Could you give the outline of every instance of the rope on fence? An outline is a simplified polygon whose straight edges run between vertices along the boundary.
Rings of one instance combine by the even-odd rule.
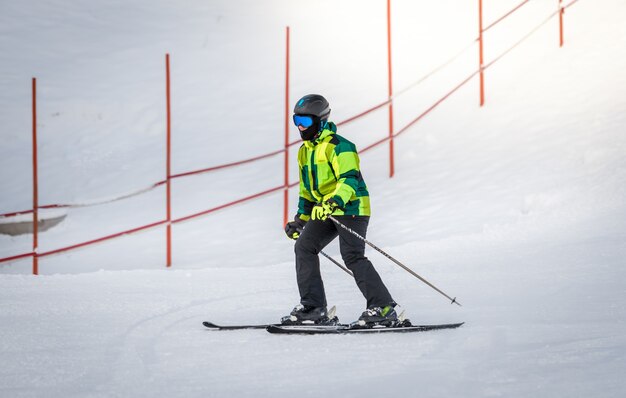
[[[284,189],[284,185],[276,187],[236,200],[216,207],[197,213],[176,219],[172,220],[172,224],[175,224],[187,221],[194,218],[209,214],[222,209],[228,207],[248,201],[257,198],[261,197],[280,190]]]
[[[53,250],[46,252],[38,253],[38,257],[42,257],[52,255],[71,250],[94,244],[99,243],[116,238],[121,236],[128,235],[138,232],[143,231],[157,227],[167,223],[167,220],[157,222],[129,230],[113,234],[107,236],[66,247],[61,248]]]
[[[172,179],[203,173],[215,171],[221,169],[237,166],[271,157],[280,154],[284,152],[284,149],[280,149],[266,154],[261,155],[251,158],[243,160],[220,165],[198,170],[177,174],[171,176]]]
[[[65,247],[56,249],[50,251],[38,253],[36,257],[43,257],[56,254],[63,252],[72,250],[113,239],[121,236],[128,235],[160,226],[167,223],[167,220],[157,222],[117,233],[96,239]],[[33,252],[23,254],[5,258],[0,258],[0,263],[34,256],[34,252]]]
[[[406,131],[414,124],[420,120],[453,94],[459,89],[467,83],[475,76],[480,72],[476,71],[469,76],[459,84],[437,101],[421,114],[410,122],[404,127],[394,134],[394,137],[398,136]]]
[[[0,258],[0,263],[13,261],[16,260],[24,258],[32,257],[33,255],[32,251],[31,253],[27,253],[13,256],[5,258]]]
[[[0,219],[3,218],[15,217],[16,216],[25,214],[29,214],[33,212],[32,208],[31,210],[27,210],[15,212],[10,213],[0,214]]]
[[[485,65],[483,69],[487,69],[502,58],[507,54],[514,49],[531,36],[552,19],[556,15],[560,12],[556,11],[551,14],[543,21],[510,47],[510,48],[506,50],[490,62]]]
[[[126,194],[113,198],[109,199],[97,200],[87,202],[70,204],[62,204],[39,206],[40,209],[67,208],[77,208],[88,207],[112,203],[122,200],[126,199],[146,193],[166,183],[166,181],[164,180],[151,185],[150,187],[145,188]]]
[[[472,48],[479,39],[476,39],[466,46],[455,55],[443,63],[438,66],[430,72],[426,74],[422,77],[409,85],[403,89],[397,92],[392,96],[392,100],[394,100],[406,92],[422,83],[435,74],[454,62],[455,61],[471,48]]]
[[[136,191],[110,199],[96,200],[87,202],[67,204],[58,204],[39,206],[39,209],[75,208],[88,207],[112,203],[126,199],[146,193],[167,183],[163,180],[153,184],[148,187],[140,189]],[[276,155],[284,152],[284,148],[267,154],[244,160],[221,165],[199,170],[172,175],[171,178],[172,179],[214,171],[221,169],[244,164],[249,163]],[[10,213],[0,214],[0,218],[7,218],[25,214],[29,214],[33,212],[33,209]]]
[[[530,1],[531,0],[524,0],[523,2],[508,12],[492,23],[485,28],[484,27],[483,31],[487,31],[488,30],[515,12]]]
[[[97,200],[79,203],[57,204],[39,206],[38,209],[48,209],[71,208],[77,208],[88,207],[112,203],[126,199],[146,193],[166,183],[166,181],[160,181],[148,187],[137,190],[114,198],[108,199]],[[7,218],[25,214],[29,214],[34,213],[32,209],[13,213],[0,214],[0,218]]]

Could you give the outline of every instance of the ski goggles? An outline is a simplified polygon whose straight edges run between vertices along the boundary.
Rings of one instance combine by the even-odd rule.
[[[294,124],[297,126],[301,126],[305,128],[307,128],[313,125],[314,121],[314,117],[309,115],[300,115],[294,114],[293,117]]]

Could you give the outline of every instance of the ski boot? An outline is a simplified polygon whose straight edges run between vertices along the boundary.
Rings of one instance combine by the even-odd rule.
[[[351,324],[351,328],[368,328],[391,327],[397,327],[410,326],[411,324],[409,320],[404,318],[404,311],[399,317],[395,309],[396,304],[395,303],[382,307],[372,307],[363,312],[357,321]]]
[[[330,311],[327,311],[326,307],[317,307],[299,304],[291,312],[289,316],[282,317],[281,322],[282,325],[334,325],[338,324],[338,319],[335,315],[335,307],[333,306]]]

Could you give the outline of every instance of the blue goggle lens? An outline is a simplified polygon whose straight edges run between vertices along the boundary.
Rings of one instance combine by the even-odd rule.
[[[314,121],[313,122],[313,117],[306,115],[293,115],[293,120],[295,125],[297,126],[301,126],[305,128],[307,128],[313,125]]]

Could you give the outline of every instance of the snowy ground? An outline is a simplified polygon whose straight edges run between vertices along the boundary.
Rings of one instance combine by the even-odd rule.
[[[487,71],[487,105],[479,110],[476,79],[397,140],[397,176],[387,179],[386,146],[362,155],[363,172],[373,197],[373,216],[368,237],[464,304],[460,309],[373,251],[368,253],[394,296],[415,323],[467,322],[461,329],[420,334],[383,336],[274,336],[261,331],[213,332],[200,326],[204,319],[226,324],[273,322],[298,302],[291,248],[281,229],[281,195],[274,195],[174,227],[174,267],[165,271],[162,229],[42,259],[39,277],[29,276],[30,260],[0,265],[0,397],[210,396],[340,396],[583,397],[621,397],[626,386],[626,285],[626,101],[625,6],[621,0],[580,1],[566,11],[565,47],[558,49],[556,18]],[[0,4],[0,75],[1,213],[29,208],[29,77],[39,77],[42,203],[74,203],[120,196],[163,178],[163,53],[173,54],[175,174],[279,149],[282,135],[284,25],[293,26],[293,98],[315,90],[330,98],[336,120],[341,120],[385,99],[385,4],[381,1],[327,2],[317,8],[304,1],[230,1],[170,3],[109,1],[106,5],[51,0]],[[395,0],[395,87],[400,90],[471,43],[476,30],[475,4]],[[39,238],[45,251],[164,218],[163,191],[159,190],[114,204],[69,210],[67,220]],[[281,183],[280,158],[179,182],[174,185],[175,218]],[[396,103],[396,126],[403,126],[475,69],[476,46],[436,77]],[[492,31],[487,59],[492,59],[554,11],[555,1],[535,0]],[[337,304],[340,320],[354,320],[364,308],[355,283],[331,263],[322,260],[329,303]],[[339,130],[362,147],[386,134],[386,112],[376,112],[369,119]],[[0,237],[0,257],[30,251],[30,237]],[[519,2],[484,1],[490,22]],[[311,34],[321,19],[336,27]],[[335,242],[325,251],[339,259]],[[329,58],[307,56],[325,51]],[[255,106],[241,105],[244,97]]]

